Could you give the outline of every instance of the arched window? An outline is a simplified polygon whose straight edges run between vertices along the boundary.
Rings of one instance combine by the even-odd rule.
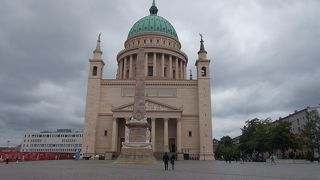
[[[93,76],[97,76],[97,66],[94,66],[93,69],[92,74]]]
[[[206,67],[202,67],[201,70],[201,76],[206,76]]]

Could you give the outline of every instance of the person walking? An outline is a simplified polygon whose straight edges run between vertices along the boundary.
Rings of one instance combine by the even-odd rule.
[[[270,156],[271,161],[271,165],[274,164],[276,165],[275,160],[273,155]]]
[[[10,163],[9,162],[9,157],[6,157],[6,164]]]
[[[170,161],[170,162],[172,166],[172,170],[174,170],[175,160],[175,155],[172,155]]]
[[[166,151],[163,157],[163,161],[165,166],[165,170],[168,170],[168,167],[169,157],[167,153]]]

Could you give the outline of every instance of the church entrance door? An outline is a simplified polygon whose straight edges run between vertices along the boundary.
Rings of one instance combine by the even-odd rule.
[[[170,152],[176,152],[176,139],[174,138],[169,138],[169,144]]]

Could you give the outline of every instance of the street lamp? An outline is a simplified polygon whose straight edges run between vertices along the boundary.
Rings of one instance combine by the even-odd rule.
[[[10,140],[8,140],[7,143],[7,148],[9,148]]]

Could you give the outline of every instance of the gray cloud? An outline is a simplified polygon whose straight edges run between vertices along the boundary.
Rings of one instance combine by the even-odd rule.
[[[317,0],[299,1],[292,0],[288,1],[265,0],[255,1],[218,1],[206,0],[199,2],[190,0],[182,1],[157,0],[159,13],[173,24],[178,34],[183,49],[189,57],[188,68],[195,72],[194,65],[199,47],[199,32],[204,34],[206,48],[211,59],[212,78],[213,130],[216,139],[224,135],[236,136],[240,134],[240,129],[246,120],[256,117],[263,118],[270,117],[274,119],[310,105],[320,104],[319,80],[320,74],[319,50],[320,34],[319,10],[320,4]],[[106,64],[105,69],[105,78],[114,78],[116,71],[116,55],[123,48],[123,44],[132,25],[139,19],[147,15],[151,1],[104,1],[100,0],[90,1],[42,1],[4,0],[0,8],[0,146],[5,146],[8,139],[13,144],[19,144],[24,131],[63,128],[82,128],[86,90],[88,60],[92,55],[98,33],[102,32],[102,47]]]

